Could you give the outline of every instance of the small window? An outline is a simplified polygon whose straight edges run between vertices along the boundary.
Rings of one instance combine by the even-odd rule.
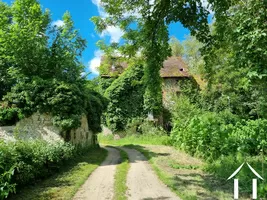
[[[180,68],[180,71],[184,71],[184,69],[182,68]]]

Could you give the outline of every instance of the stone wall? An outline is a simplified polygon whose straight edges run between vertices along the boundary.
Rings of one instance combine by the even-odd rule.
[[[90,145],[94,143],[93,138],[93,133],[89,129],[86,115],[81,117],[81,125],[78,129],[72,130],[68,132],[65,132],[54,126],[53,123],[52,116],[48,114],[35,113],[30,117],[24,119],[18,122],[16,126],[12,126],[0,127],[0,139],[9,140],[14,140],[18,139],[27,140],[32,140],[39,139],[51,142],[60,141],[65,141],[70,142],[76,145],[80,144],[81,145]]]
[[[163,95],[163,106],[168,108],[169,107],[169,103],[170,103],[173,96],[174,95],[176,95],[179,91],[180,93],[180,88],[177,82],[180,79],[178,78],[165,78],[163,81],[162,89]]]

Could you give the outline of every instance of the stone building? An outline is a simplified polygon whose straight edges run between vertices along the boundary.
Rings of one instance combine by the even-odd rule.
[[[172,95],[178,94],[182,91],[181,90],[179,86],[179,81],[190,79],[194,81],[194,77],[189,74],[188,66],[185,63],[181,57],[177,57],[173,56],[169,57],[164,61],[163,66],[160,71],[160,74],[163,80],[162,90],[163,96],[163,104],[166,104],[168,102]],[[110,63],[106,72],[101,74],[101,78],[109,79],[110,78],[119,76],[128,66],[126,62],[116,62],[116,61],[115,57],[114,59],[110,61]],[[104,57],[102,57],[101,64],[101,66],[104,62],[106,66],[108,64],[107,63]]]
[[[188,68],[184,61],[183,61],[181,57],[175,57],[173,56],[164,61],[163,66],[164,67],[160,70],[160,74],[163,80],[162,90],[163,96],[163,105],[167,104],[172,96],[176,94],[177,96],[181,91],[181,89],[179,85],[179,81],[180,81],[192,78],[189,73]]]

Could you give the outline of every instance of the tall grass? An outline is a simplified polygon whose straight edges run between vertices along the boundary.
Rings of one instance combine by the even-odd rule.
[[[114,135],[105,135],[101,133],[101,134],[98,135],[98,139],[100,143],[100,144],[115,145],[121,146],[125,145],[136,144],[142,144],[161,145],[165,145],[169,144],[169,136],[165,135],[143,134],[145,135],[127,135],[119,139],[114,139]]]

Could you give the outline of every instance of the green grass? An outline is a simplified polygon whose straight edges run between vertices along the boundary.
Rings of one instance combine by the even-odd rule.
[[[127,145],[128,148],[132,148],[137,150],[140,152],[147,158],[153,169],[161,181],[165,184],[174,192],[180,197],[184,200],[197,200],[197,198],[192,195],[186,195],[177,190],[176,186],[169,176],[162,170],[158,167],[154,161],[153,156],[154,158],[153,153],[152,153],[141,146],[131,145]]]
[[[176,169],[198,169],[199,167],[200,166],[188,165],[184,165],[178,164],[172,161],[171,161],[168,163],[171,168]]]
[[[116,170],[114,188],[115,192],[114,193],[114,200],[127,200],[126,194],[127,188],[128,190],[126,183],[128,171],[130,167],[129,160],[128,156],[126,152],[118,148],[118,149],[120,152],[121,159],[121,163],[117,166]]]
[[[193,171],[199,169],[199,166],[189,165],[180,165],[170,158],[162,162],[168,162],[165,164],[176,170],[187,170],[188,173],[184,174],[190,180],[183,180],[179,178],[179,174],[167,172],[165,168],[164,169],[161,165],[162,160],[160,160],[157,154],[149,149],[142,146],[134,145],[127,145],[126,147],[135,149],[139,151],[147,158],[153,169],[161,181],[165,184],[175,193],[182,199],[185,200],[210,199],[211,198],[218,199],[222,199],[224,200],[229,199],[230,196],[229,191],[227,191],[222,188],[216,188],[218,187],[215,182],[212,181],[215,180],[211,176],[207,175],[207,179],[205,174],[203,174]],[[198,191],[199,186],[201,186],[201,191]],[[214,184],[211,189],[210,184]],[[192,173],[190,176],[190,172]]]
[[[83,155],[77,155],[75,159],[68,161],[59,173],[43,181],[41,181],[35,185],[26,187],[20,190],[17,194],[10,197],[9,199],[14,200],[46,200],[50,199],[57,200],[70,200],[84,183],[88,178],[91,173],[100,165],[107,155],[107,151],[104,149],[98,148],[100,149],[92,149],[88,152]]]
[[[169,143],[169,136],[165,135],[153,135],[149,134],[139,135],[131,135],[129,136],[127,135],[118,140],[114,140],[114,136],[112,135],[105,136],[104,134],[99,134],[98,137],[98,139],[101,144],[114,145],[120,146],[134,144],[142,144],[161,145],[165,145]]]

